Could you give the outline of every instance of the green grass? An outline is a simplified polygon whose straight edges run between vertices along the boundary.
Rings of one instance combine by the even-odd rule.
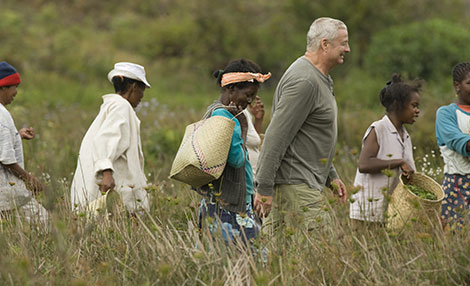
[[[199,120],[205,109],[220,94],[209,72],[224,66],[232,58],[247,57],[259,63],[265,71],[272,71],[273,77],[259,90],[266,112],[264,128],[268,126],[274,89],[283,72],[294,59],[303,53],[306,29],[316,13],[342,18],[350,30],[352,52],[344,65],[333,70],[339,114],[338,118],[339,136],[334,164],[347,186],[351,191],[363,134],[371,123],[385,114],[376,97],[388,79],[363,68],[369,39],[384,28],[438,15],[465,25],[465,10],[454,1],[446,1],[425,9],[412,9],[397,22],[395,14],[410,6],[401,1],[387,4],[389,9],[372,9],[372,16],[367,11],[373,6],[364,2],[351,13],[343,13],[342,1],[331,1],[326,6],[310,1],[262,1],[230,2],[200,1],[199,5],[188,5],[188,1],[59,1],[3,0],[0,9],[1,58],[17,67],[23,80],[14,103],[8,107],[18,127],[33,126],[38,138],[24,143],[26,169],[35,174],[44,182],[46,189],[39,199],[51,213],[50,233],[41,233],[20,219],[0,220],[0,285],[334,285],[464,285],[470,282],[470,238],[468,229],[444,234],[424,234],[412,224],[402,234],[387,233],[382,229],[353,230],[348,216],[349,206],[340,204],[328,193],[332,218],[332,233],[303,233],[288,227],[272,237],[262,236],[256,243],[258,248],[266,247],[268,254],[266,263],[258,255],[234,246],[225,246],[219,236],[213,240],[195,229],[199,198],[185,186],[168,179],[169,170],[187,124]],[[122,214],[107,220],[88,221],[70,210],[69,191],[81,140],[99,109],[102,95],[113,91],[105,75],[117,61],[129,61],[144,64],[152,88],[147,90],[138,114],[141,121],[141,134],[151,201],[151,211],[137,220]],[[407,126],[415,147],[414,153],[418,169],[441,182],[443,162],[439,155],[434,132],[435,109],[454,100],[451,78],[445,78],[428,83],[421,96],[422,116],[413,126]],[[452,49],[465,49],[449,42]],[[434,59],[445,64],[447,57]]]
[[[250,283],[254,285],[458,285],[465,284],[469,277],[468,239],[467,230],[454,234],[443,235],[437,232],[431,235],[411,227],[400,235],[387,233],[382,229],[365,229],[355,232],[346,218],[347,208],[330,198],[333,219],[333,235],[326,233],[304,233],[294,229],[285,229],[273,237],[262,236],[256,244],[260,248],[264,245],[268,251],[266,263],[259,253],[234,246],[226,246],[218,235],[213,241],[204,230],[201,234],[195,227],[195,218],[197,197],[186,188],[170,182],[163,182],[151,188],[151,211],[138,219],[130,218],[123,213],[109,219],[99,218],[93,221],[71,213],[67,198],[56,197],[52,214],[52,226],[48,234],[41,233],[20,220],[4,221],[0,224],[0,284],[5,285],[217,285],[246,285]],[[64,184],[58,192],[68,192]]]
[[[213,241],[205,232],[199,233],[195,227],[199,197],[185,186],[167,178],[171,164],[186,125],[200,118],[205,106],[218,96],[218,89],[207,87],[207,92],[173,93],[157,87],[153,93],[148,90],[138,114],[142,122],[141,133],[144,150],[146,171],[150,183],[151,211],[137,220],[121,214],[108,220],[87,221],[84,217],[71,213],[69,202],[69,187],[75,167],[80,142],[89,125],[98,112],[101,94],[109,92],[108,84],[91,84],[85,87],[57,78],[56,85],[51,87],[52,93],[47,93],[47,83],[34,89],[25,81],[15,102],[9,107],[18,127],[26,125],[35,127],[38,136],[35,140],[23,142],[27,169],[37,175],[47,186],[40,199],[51,212],[51,228],[48,234],[41,233],[18,219],[11,221],[3,220],[0,226],[0,285],[224,285],[247,285],[345,285],[463,285],[470,279],[468,229],[447,235],[423,233],[412,225],[401,234],[388,233],[381,229],[367,229],[354,231],[348,218],[348,205],[340,203],[329,193],[330,210],[333,217],[333,234],[319,233],[304,233],[292,228],[284,229],[274,237],[262,236],[256,243],[259,249],[266,247],[268,253],[266,263],[260,255],[235,246],[226,246],[218,236]],[[380,111],[363,110],[361,122],[354,122],[358,110],[340,110],[340,141],[335,159],[335,165],[346,184],[351,187],[360,150],[360,138],[368,124],[380,116]],[[418,170],[427,173],[439,181],[442,176],[442,161],[433,149],[423,149],[427,142],[414,140]],[[266,124],[269,120],[271,90],[265,89],[261,95],[266,104]],[[422,125],[433,125],[428,121],[418,121],[413,132],[419,132]],[[430,113],[436,106],[427,106],[423,113]],[[82,98],[73,104],[73,98],[78,98],[81,93]]]

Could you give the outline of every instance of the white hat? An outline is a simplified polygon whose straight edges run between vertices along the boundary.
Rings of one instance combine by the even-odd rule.
[[[143,82],[146,86],[150,88],[151,87],[149,83],[148,83],[146,79],[145,70],[143,66],[137,64],[126,62],[119,62],[114,65],[114,69],[109,72],[108,75],[108,79],[112,84],[112,78],[116,76],[122,76]]]

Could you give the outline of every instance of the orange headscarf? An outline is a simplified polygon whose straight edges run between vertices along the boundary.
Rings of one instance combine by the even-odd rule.
[[[230,84],[235,83],[249,81],[247,82],[252,82],[255,80],[258,82],[262,83],[263,82],[271,77],[271,73],[265,74],[258,73],[244,72],[233,72],[229,73],[223,74],[221,81],[221,87],[223,87]]]

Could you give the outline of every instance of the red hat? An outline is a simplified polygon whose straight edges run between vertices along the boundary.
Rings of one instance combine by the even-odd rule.
[[[21,81],[19,74],[13,66],[4,61],[3,61],[1,62],[0,63],[0,87],[16,85],[20,83]]]

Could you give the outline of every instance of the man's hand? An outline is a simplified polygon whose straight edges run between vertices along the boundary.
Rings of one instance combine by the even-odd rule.
[[[35,137],[35,133],[33,128],[31,127],[27,128],[23,128],[19,130],[19,134],[22,139],[24,139],[29,140],[34,138]]]
[[[265,196],[261,195],[257,192],[256,195],[254,199],[254,207],[256,212],[260,218],[267,217],[271,210],[273,197],[271,196]]]
[[[115,187],[115,183],[112,170],[107,169],[102,172],[103,177],[102,178],[101,182],[99,185],[100,192],[104,193],[108,191],[108,190],[113,191]]]
[[[346,187],[342,181],[338,177],[331,182],[331,186],[335,194],[337,194],[340,198],[342,203],[345,203],[347,198],[347,192]]]

